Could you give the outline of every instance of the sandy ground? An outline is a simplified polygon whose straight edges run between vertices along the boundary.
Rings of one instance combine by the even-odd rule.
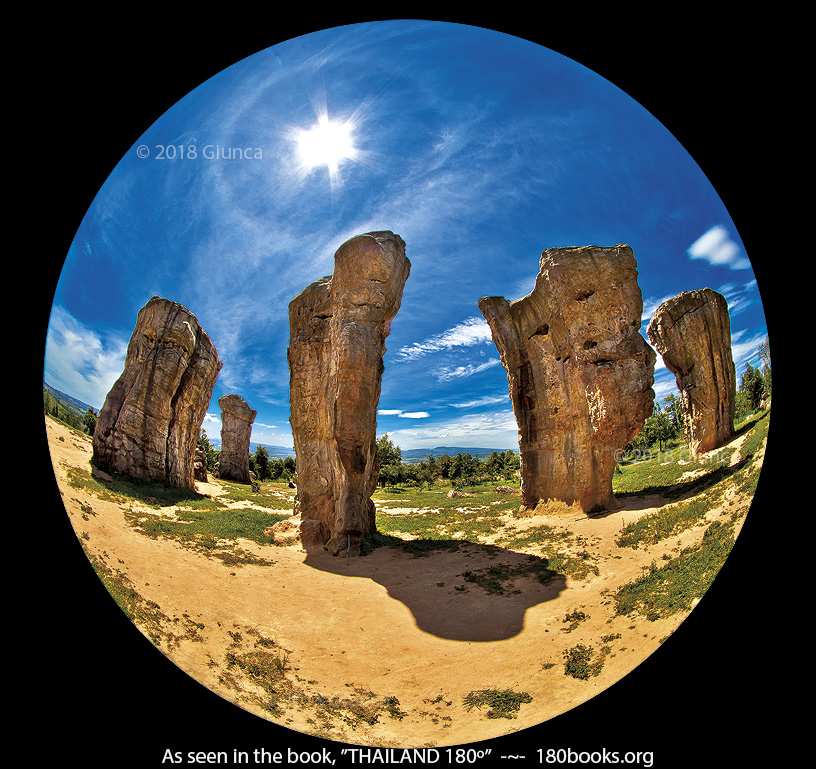
[[[539,724],[582,703],[622,678],[653,652],[688,614],[652,621],[615,616],[609,594],[641,573],[643,568],[703,536],[704,524],[645,549],[620,548],[613,542],[621,527],[667,502],[659,495],[628,498],[621,509],[597,518],[571,514],[512,519],[506,525],[521,528],[545,523],[581,536],[595,558],[599,573],[581,581],[562,579],[545,586],[526,578],[515,581],[516,594],[492,595],[461,577],[462,571],[523,562],[527,554],[466,544],[456,552],[441,551],[421,559],[383,546],[364,558],[347,559],[305,551],[296,546],[262,546],[241,540],[240,548],[271,561],[272,565],[227,566],[167,539],[149,539],[127,523],[120,505],[97,498],[67,483],[67,468],[90,469],[91,442],[46,417],[48,440],[57,481],[71,522],[89,552],[126,577],[143,598],[156,603],[173,632],[158,644],[164,653],[197,681],[244,709],[294,730],[356,744],[402,747],[458,745],[488,739]],[[282,714],[273,717],[259,705],[260,688],[229,662],[229,655],[249,654],[269,647],[286,656],[289,691]],[[486,718],[486,709],[467,709],[462,701],[472,690],[509,689],[531,695],[514,719]],[[563,651],[582,643],[600,652],[605,637],[615,636],[599,675],[583,681],[565,675]],[[353,716],[355,707],[379,707],[376,723],[368,724]],[[588,617],[568,633],[564,617],[577,609]],[[196,488],[210,497],[224,493],[217,479]],[[258,647],[258,638],[273,640],[277,646]],[[708,523],[725,512],[711,509]],[[398,711],[386,709],[397,698]],[[334,710],[320,705],[333,700]]]

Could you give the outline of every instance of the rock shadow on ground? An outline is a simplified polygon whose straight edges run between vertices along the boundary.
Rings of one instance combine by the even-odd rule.
[[[321,548],[307,548],[304,563],[319,570],[351,578],[369,579],[383,586],[390,597],[401,602],[411,611],[418,629],[442,639],[472,642],[489,642],[509,639],[523,631],[526,610],[556,598],[566,588],[566,576],[548,568],[547,559],[494,546],[451,540],[448,548],[435,550],[419,557],[392,545],[403,541],[389,536],[395,543],[378,547],[367,555],[349,558],[331,555]]]

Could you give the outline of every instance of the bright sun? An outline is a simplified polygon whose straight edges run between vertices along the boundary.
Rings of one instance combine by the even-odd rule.
[[[321,165],[326,165],[332,175],[337,173],[338,165],[341,160],[356,158],[357,152],[352,140],[353,125],[349,122],[342,123],[329,120],[327,116],[321,116],[316,124],[311,129],[297,132],[297,149],[302,162],[309,169]]]

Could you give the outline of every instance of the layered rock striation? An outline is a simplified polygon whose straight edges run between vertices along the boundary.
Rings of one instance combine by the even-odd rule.
[[[661,304],[654,313],[647,329],[649,338],[662,357],[668,369],[675,375],[676,383],[681,395],[681,411],[687,440],[694,456],[719,448],[733,438],[736,395],[736,373],[731,347],[730,318],[727,301],[723,295],[709,288],[685,291]]]
[[[478,301],[508,376],[509,391],[518,426],[521,461],[521,507],[528,510],[550,501],[579,506],[585,513],[617,506],[612,491],[612,477],[620,450],[637,434],[652,411],[655,353],[640,334],[642,303],[636,261],[629,246],[621,244],[611,247],[594,246],[547,249],[542,254],[534,291],[513,303],[502,297],[485,297]]]
[[[379,470],[376,443],[376,415],[380,394],[386,339],[401,302],[404,285],[411,271],[402,239],[388,230],[355,236],[336,251],[334,273],[311,284],[290,302],[290,338],[289,351],[291,423],[296,457],[296,479],[295,518],[299,517],[299,535],[303,545],[320,544],[333,554],[358,555],[362,538],[375,529],[374,505],[370,497],[375,489]]]
[[[250,480],[249,453],[252,425],[257,415],[257,411],[249,407],[245,399],[236,394],[229,394],[219,397],[218,404],[222,411],[221,448],[219,459],[219,478],[249,484]]]
[[[214,345],[193,314],[182,305],[160,297],[154,297],[138,312],[136,325],[128,346],[123,372],[109,393],[99,413],[93,439],[93,463],[139,479],[166,481],[174,486],[195,489],[194,467],[196,447],[204,417],[222,364]]]

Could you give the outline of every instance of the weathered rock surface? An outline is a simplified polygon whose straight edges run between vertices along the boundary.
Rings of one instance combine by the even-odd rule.
[[[637,265],[630,246],[622,244],[611,247],[550,248],[542,253],[535,289],[526,297],[511,303],[502,297],[486,297],[478,301],[508,375],[510,395],[519,430],[521,465],[521,509],[532,509],[540,502],[557,501],[587,512],[617,507],[612,491],[612,478],[616,462],[616,451],[625,447],[652,412],[655,353],[639,333],[643,301],[637,279]]]
[[[219,478],[250,484],[249,453],[252,425],[257,415],[257,411],[250,408],[245,399],[236,394],[227,394],[220,397],[218,403],[222,411],[221,448],[219,459]]]
[[[731,347],[730,318],[727,301],[723,295],[709,288],[683,292],[661,304],[654,313],[647,329],[649,338],[660,353],[668,369],[674,374],[681,397],[681,407],[687,439],[694,456],[719,448],[733,437],[736,393],[736,374]]]
[[[375,528],[374,504],[370,498],[375,489],[379,470],[376,443],[376,414],[380,393],[385,343],[393,318],[397,314],[410,268],[402,239],[388,230],[355,236],[337,250],[333,275],[312,283],[290,303],[290,341],[289,350],[291,423],[296,457],[295,519],[299,516],[300,541],[305,545],[323,544],[330,553],[358,555],[361,539]]]
[[[208,478],[207,473],[207,460],[205,452],[201,449],[197,447],[195,451],[194,466],[194,480],[207,482]]]
[[[138,312],[136,325],[129,343],[123,372],[109,393],[99,413],[93,439],[93,462],[139,479],[165,481],[176,486],[194,489],[194,466],[196,445],[217,377],[223,365],[213,344],[192,313],[182,305],[160,297],[154,297]]]

